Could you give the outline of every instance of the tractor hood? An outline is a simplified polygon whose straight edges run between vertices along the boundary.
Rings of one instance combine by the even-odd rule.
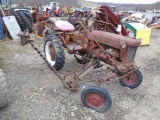
[[[89,34],[89,39],[92,40],[94,40],[94,37],[96,41],[97,39],[97,42],[110,46],[115,47],[113,48],[121,49],[121,43],[125,43],[124,42],[126,43],[128,47],[138,47],[141,43],[142,42],[138,39],[131,38],[129,37],[116,34],[108,32],[98,31],[92,31],[90,36]]]

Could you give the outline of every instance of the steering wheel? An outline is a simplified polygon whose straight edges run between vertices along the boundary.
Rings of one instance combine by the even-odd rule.
[[[83,12],[79,11],[74,11],[69,17],[69,22],[76,27],[75,25],[77,24],[78,20],[81,20],[83,16]]]

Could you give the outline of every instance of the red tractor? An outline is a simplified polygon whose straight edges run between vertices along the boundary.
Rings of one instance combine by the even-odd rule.
[[[37,52],[45,61],[48,65],[60,79],[65,87],[71,90],[77,90],[77,85],[82,76],[86,74],[90,69],[94,69],[102,67],[102,62],[108,65],[106,73],[109,69],[111,73],[106,76],[100,77],[98,81],[99,85],[104,82],[110,82],[114,79],[120,82],[123,86],[128,87],[132,89],[138,87],[142,82],[143,78],[142,74],[139,69],[135,63],[135,57],[137,49],[141,42],[139,39],[132,38],[111,32],[107,31],[107,29],[102,29],[104,30],[98,29],[96,30],[89,26],[85,25],[82,20],[78,20],[79,24],[81,25],[81,29],[75,30],[75,27],[67,21],[59,21],[55,22],[55,27],[53,28],[54,34],[47,35],[44,46],[44,52],[45,56],[34,46],[33,41],[26,32],[21,33],[21,43],[24,45],[28,43],[32,45]],[[81,98],[82,102],[85,106],[95,110],[98,112],[104,112],[108,110],[111,106],[112,102],[110,95],[106,89],[99,86],[90,86],[92,87],[87,87],[82,91]],[[80,70],[75,71],[62,77],[58,72],[58,70],[62,69],[65,63],[65,54],[64,49],[65,47],[69,54],[73,54],[78,63],[85,64],[86,67]],[[107,11],[106,7],[102,8]],[[73,79],[70,78],[72,75]],[[106,26],[108,25],[106,22]]]
[[[52,17],[57,16],[62,17],[66,16],[66,14],[64,10],[63,11],[62,7],[60,7],[58,2],[50,2],[50,5],[49,6],[45,6],[47,10],[47,15],[48,13],[49,17]]]

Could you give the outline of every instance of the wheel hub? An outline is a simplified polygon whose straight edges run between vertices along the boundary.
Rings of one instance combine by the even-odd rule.
[[[61,17],[64,17],[64,13],[60,14],[63,16]]]
[[[44,35],[44,33],[45,25],[38,25],[37,30],[39,36],[43,37]]]
[[[133,85],[138,82],[138,76],[134,73],[132,73],[130,74],[124,78],[124,82],[128,84],[129,85]]]
[[[95,108],[96,107],[100,107],[104,106],[105,102],[104,98],[100,95],[99,94],[91,93],[86,96],[86,100],[87,102],[90,106]]]
[[[50,50],[51,60],[54,61],[56,60],[56,54],[55,49],[53,45],[51,45],[49,46]]]

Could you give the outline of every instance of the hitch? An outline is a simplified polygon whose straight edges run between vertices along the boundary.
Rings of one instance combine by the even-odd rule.
[[[23,46],[28,44],[30,38],[29,31],[28,29],[22,32],[18,33],[18,36],[20,36],[21,45]]]

